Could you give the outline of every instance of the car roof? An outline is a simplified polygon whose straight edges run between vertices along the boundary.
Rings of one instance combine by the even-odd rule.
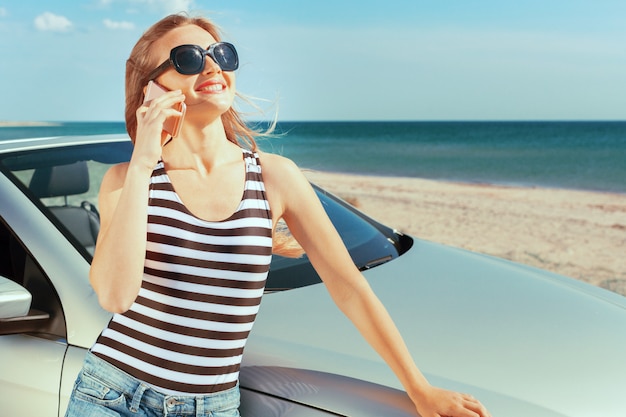
[[[19,151],[42,149],[89,144],[113,142],[122,142],[130,140],[128,134],[109,134],[107,135],[93,135],[71,136],[41,137],[43,138],[27,138],[3,140],[0,141],[0,154],[4,154]]]

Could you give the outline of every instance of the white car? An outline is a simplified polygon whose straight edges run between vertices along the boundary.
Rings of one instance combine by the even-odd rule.
[[[481,400],[495,417],[626,417],[626,297],[538,269],[402,235],[378,223],[321,189],[316,191],[358,265],[392,315],[421,369],[434,385],[472,394]],[[110,165],[129,159],[133,147],[126,135],[9,140],[0,143],[0,415],[15,417],[56,417],[64,414],[68,398],[86,352],[111,316],[100,308],[87,276],[99,226],[96,199],[101,177]],[[242,413],[244,417],[415,416],[414,408],[394,375],[334,305],[306,257],[297,260],[274,257],[261,310],[247,346],[241,371]]]

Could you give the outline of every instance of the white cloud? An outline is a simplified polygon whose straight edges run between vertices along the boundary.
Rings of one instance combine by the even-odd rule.
[[[109,19],[104,19],[103,22],[104,26],[109,29],[114,30],[132,30],[136,27],[135,26],[132,22],[124,21],[113,21]]]
[[[56,15],[50,12],[44,12],[44,13],[36,17],[34,21],[35,26],[38,30],[42,31],[65,32],[69,31],[73,25],[71,21],[64,16]]]
[[[4,17],[8,16],[8,12],[6,8],[0,7],[0,17]]]

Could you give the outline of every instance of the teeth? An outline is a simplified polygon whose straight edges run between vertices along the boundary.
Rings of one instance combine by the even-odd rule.
[[[209,91],[214,92],[221,91],[223,90],[223,86],[220,84],[213,84],[211,85],[206,87],[203,89]]]

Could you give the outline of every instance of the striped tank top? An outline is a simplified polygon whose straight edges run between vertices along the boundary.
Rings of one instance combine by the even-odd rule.
[[[96,355],[165,394],[199,395],[222,391],[236,386],[244,347],[258,311],[271,260],[272,240],[272,221],[257,154],[242,149],[246,172],[244,193],[238,208],[228,219],[215,222],[199,219],[186,208],[175,191],[161,161],[154,169],[150,183],[146,256],[142,286],[135,301],[127,312],[114,315],[90,351]]]

